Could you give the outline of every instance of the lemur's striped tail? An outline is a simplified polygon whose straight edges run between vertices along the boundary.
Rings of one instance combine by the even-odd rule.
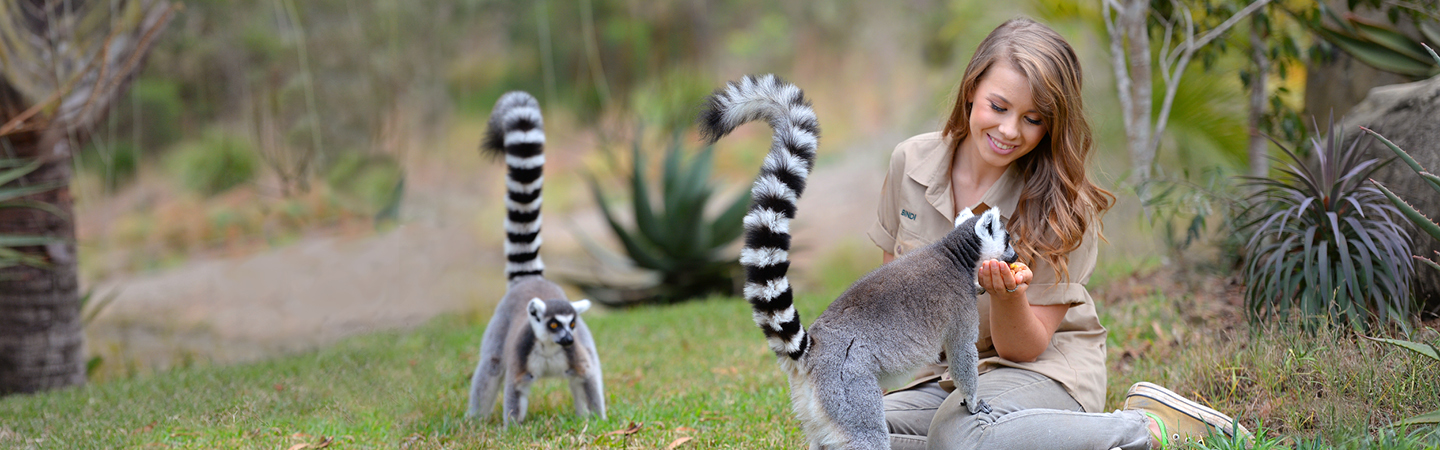
[[[752,189],[752,204],[744,219],[745,241],[740,260],[746,271],[745,297],[752,304],[754,321],[762,328],[773,352],[799,360],[809,346],[809,340],[793,303],[793,294],[787,278],[790,242],[789,221],[795,217],[797,202],[804,189],[807,177],[814,164],[819,132],[819,126],[813,110],[800,89],[772,75],[745,77],[715,92],[708,100],[699,120],[701,132],[705,140],[712,143],[746,122],[763,119],[775,130],[771,147]]]
[[[516,91],[504,94],[496,103],[483,138],[482,153],[498,156],[503,155],[507,166],[507,195],[505,203],[507,211],[505,223],[506,240],[504,246],[507,263],[505,270],[509,280],[527,276],[538,276],[543,274],[544,265],[539,255],[542,240],[540,236],[544,155],[543,150],[545,141],[541,112],[537,101],[528,93]]]

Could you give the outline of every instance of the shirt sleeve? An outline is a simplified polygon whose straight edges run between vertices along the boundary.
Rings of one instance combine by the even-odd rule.
[[[1051,265],[1045,261],[1028,262],[1034,275],[1029,287],[1026,291],[1028,303],[1036,306],[1053,305],[1077,305],[1090,302],[1091,298],[1084,285],[1088,280],[1095,267],[1098,254],[1098,223],[1092,223],[1083,236],[1080,245],[1068,255],[1069,279],[1063,281],[1057,280]]]
[[[881,249],[892,254],[896,253],[896,238],[899,228],[899,217],[897,212],[899,208],[900,184],[904,182],[905,158],[904,153],[898,146],[892,153],[889,169],[881,189],[876,220],[867,233],[871,240]]]

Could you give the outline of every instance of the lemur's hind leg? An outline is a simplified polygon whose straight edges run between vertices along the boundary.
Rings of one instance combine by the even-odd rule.
[[[945,345],[945,349],[949,362],[949,371],[956,390],[950,395],[958,395],[965,399],[965,403],[968,409],[972,413],[990,412],[990,406],[978,397],[978,351],[975,343],[978,339],[978,326],[962,323],[955,326],[948,335]]]
[[[471,388],[468,407],[464,417],[471,418],[481,418],[488,417],[495,407],[495,401],[499,392],[503,373],[500,354],[486,355],[482,353],[481,360],[477,366],[471,380]]]
[[[849,443],[844,445],[833,445],[831,439],[821,437],[824,448],[839,448],[859,450],[878,449],[889,449],[889,436],[884,414],[883,393],[876,378],[871,373],[849,373],[815,385],[815,393],[817,399],[834,428]]]

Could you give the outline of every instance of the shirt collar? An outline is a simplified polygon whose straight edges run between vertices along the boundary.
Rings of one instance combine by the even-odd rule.
[[[949,139],[941,138],[936,141],[938,145],[919,155],[917,162],[906,169],[906,175],[926,187],[925,195],[928,202],[946,217],[955,218],[957,211],[954,204],[950,173],[954,153]],[[991,207],[1000,207],[1002,219],[1008,221],[1018,205],[1018,199],[1023,188],[1016,164],[1012,163],[1002,175],[985,193],[977,205],[967,205],[977,214]]]

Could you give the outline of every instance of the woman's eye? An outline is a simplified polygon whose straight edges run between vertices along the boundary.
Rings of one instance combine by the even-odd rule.
[[[1031,124],[1034,125],[1041,125],[1042,121],[1038,119],[1034,119],[1027,117],[1024,119]]]
[[[1005,112],[1005,109],[1000,107],[992,102],[990,105],[991,109],[997,112]]]

